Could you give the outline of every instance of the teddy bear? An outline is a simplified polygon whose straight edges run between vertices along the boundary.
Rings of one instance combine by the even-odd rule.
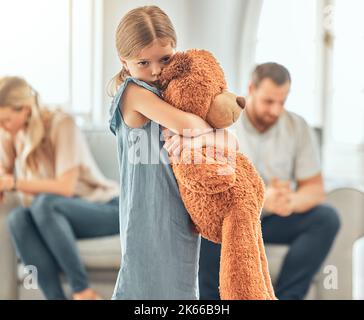
[[[209,147],[198,150],[187,148],[182,150],[178,162],[171,163],[178,185],[181,197],[194,225],[195,230],[203,237],[215,243],[221,243],[221,249],[219,283],[220,297],[224,300],[238,299],[257,300],[276,300],[271,281],[262,237],[260,217],[264,199],[264,183],[249,159],[239,152],[232,152],[225,147],[223,151],[214,146],[212,151]],[[245,105],[245,99],[228,92],[223,70],[213,55],[205,50],[192,49],[185,52],[177,52],[169,64],[164,67],[159,78],[159,84],[164,100],[177,108],[197,115],[208,122],[212,128],[219,129],[227,128],[237,120]]]

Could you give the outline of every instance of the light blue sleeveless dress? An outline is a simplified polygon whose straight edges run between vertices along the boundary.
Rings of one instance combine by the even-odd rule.
[[[122,95],[128,84],[132,82],[160,96],[159,90],[136,78],[128,77],[120,87],[112,102],[111,109],[110,129],[117,136],[120,177],[120,207],[119,211],[121,247],[122,253],[121,267],[119,272],[112,299],[166,299],[170,300],[189,299],[198,299],[198,267],[200,244],[200,236],[193,233],[191,220],[180,197],[178,186],[168,159],[168,155],[163,146],[164,142],[161,137],[162,129],[157,123],[150,121],[140,128],[131,128],[126,125],[122,117],[119,106],[122,107]]]

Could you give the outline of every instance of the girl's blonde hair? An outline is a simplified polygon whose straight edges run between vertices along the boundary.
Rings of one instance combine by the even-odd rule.
[[[31,110],[27,123],[24,129],[25,138],[24,147],[20,156],[20,164],[23,171],[26,172],[36,173],[37,169],[37,158],[36,160],[37,151],[40,146],[45,135],[45,120],[50,118],[50,111],[40,109],[38,100],[38,94],[24,79],[17,77],[4,77],[0,79],[0,107],[9,107],[18,108],[24,106],[29,106]]]
[[[137,56],[141,50],[149,45],[156,39],[166,42],[170,42],[173,48],[175,48],[177,43],[176,34],[172,23],[166,13],[156,6],[143,6],[129,11],[122,19],[117,27],[116,36],[116,48],[120,59],[131,59]],[[130,75],[128,71],[123,67],[112,80],[112,90],[109,92],[113,95],[122,82],[123,83],[126,77]]]

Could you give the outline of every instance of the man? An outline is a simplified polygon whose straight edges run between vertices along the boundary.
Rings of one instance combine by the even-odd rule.
[[[291,76],[284,66],[274,63],[267,63],[257,66],[253,72],[245,111],[236,125],[240,149],[254,164],[266,184],[266,196],[262,216],[262,230],[264,243],[287,244],[290,248],[284,260],[278,279],[274,285],[277,298],[283,300],[304,298],[312,280],[328,254],[340,226],[338,214],[333,208],[323,204],[325,196],[319,161],[319,154],[313,132],[302,117],[288,111],[284,107],[291,85]],[[201,299],[219,299],[218,284],[220,246],[203,239],[201,245],[199,280]]]

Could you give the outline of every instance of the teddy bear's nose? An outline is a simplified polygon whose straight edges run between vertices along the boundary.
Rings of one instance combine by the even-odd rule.
[[[241,108],[242,109],[244,109],[246,104],[246,102],[244,97],[237,97],[236,100],[238,104]]]

